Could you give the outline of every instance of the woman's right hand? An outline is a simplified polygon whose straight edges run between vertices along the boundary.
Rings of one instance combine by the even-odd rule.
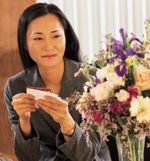
[[[14,109],[17,113],[19,116],[19,118],[25,121],[30,121],[30,114],[31,112],[35,112],[37,108],[36,107],[35,105],[36,103],[34,98],[35,97],[30,94],[22,93],[18,93],[20,94],[15,94],[17,95],[13,96],[12,100],[12,104]]]
[[[19,118],[20,126],[22,130],[26,136],[30,135],[31,131],[31,127],[30,120],[31,112],[35,112],[36,111],[38,107],[34,106],[36,105],[36,102],[33,95],[24,93],[20,93],[13,96],[12,101],[12,105],[15,111],[16,111],[19,116]]]

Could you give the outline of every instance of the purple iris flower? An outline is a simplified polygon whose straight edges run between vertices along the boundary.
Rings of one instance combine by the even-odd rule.
[[[118,55],[116,56],[122,60],[125,60],[126,58],[126,54],[125,56],[124,49],[123,48],[119,46],[114,44],[113,51],[113,52]]]
[[[112,51],[114,55],[113,57],[112,55],[112,57],[108,59],[109,63],[113,63],[116,59],[119,59],[120,63],[120,64],[115,67],[115,71],[117,74],[117,75],[122,77],[123,76],[127,73],[127,70],[125,61],[128,57],[129,56],[133,56],[135,55],[141,58],[144,58],[144,54],[140,53],[138,53],[137,48],[133,47],[134,48],[130,48],[130,45],[132,41],[136,41],[140,43],[141,44],[143,43],[137,38],[136,37],[136,36],[132,34],[132,37],[130,41],[128,43],[127,38],[127,34],[125,33],[123,28],[122,27],[119,31],[122,39],[122,41],[119,41],[114,38],[111,38],[112,46]]]
[[[135,48],[128,48],[127,50],[126,48],[127,57],[130,56],[134,56],[135,55],[139,57],[140,58],[144,58],[144,54],[142,53],[137,53]]]
[[[134,41],[136,41],[140,43],[141,44],[143,43],[139,40],[141,39],[139,39],[133,34],[132,33],[132,37],[129,42],[130,44]]]
[[[117,45],[121,47],[123,47],[122,44],[122,42],[112,37],[111,40],[112,43]]]
[[[127,48],[126,47],[126,42],[127,34],[125,33],[123,28],[122,28],[119,30],[122,40],[123,49]]]
[[[145,57],[143,53],[136,53],[137,56],[141,58],[144,58]]]
[[[134,49],[135,48],[130,48],[126,49],[127,56],[131,56],[136,55],[136,53]]]
[[[123,61],[122,63],[116,66],[115,69],[114,69],[118,76],[122,77],[123,76],[127,73],[127,70],[126,65]]]

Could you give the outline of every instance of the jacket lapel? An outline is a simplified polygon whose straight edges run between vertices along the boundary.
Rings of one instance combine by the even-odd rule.
[[[27,85],[33,87],[45,87],[45,85],[42,79],[38,70],[37,66],[35,66],[28,72],[27,77]],[[36,120],[37,118],[36,116],[40,116],[38,114],[39,112],[42,118],[43,116],[43,120],[45,120],[45,123],[49,125],[53,132],[54,130],[55,134],[58,130],[59,128],[59,126],[53,119],[50,115],[40,108],[39,108],[36,113],[36,115],[34,115],[34,112],[31,116],[31,120],[32,120],[36,126],[36,122],[40,121],[38,120],[38,121]],[[52,133],[51,135],[53,135]],[[41,117],[38,117],[39,118]],[[38,125],[37,126],[38,128]]]

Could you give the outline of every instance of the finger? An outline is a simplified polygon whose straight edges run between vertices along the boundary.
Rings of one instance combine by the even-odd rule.
[[[66,117],[66,113],[55,110],[51,108],[45,107],[47,106],[42,106],[44,107],[40,107],[46,112],[58,123],[62,122]]]
[[[23,98],[30,99],[34,99],[35,97],[33,95],[25,93],[20,93],[15,95],[11,98],[14,99]]]
[[[63,104],[58,101],[54,103],[48,102],[42,99],[38,99],[37,101],[37,105],[41,107],[45,106],[52,109],[62,112],[64,111],[68,111],[68,105],[64,104]]]
[[[33,109],[31,108],[36,109],[36,107],[32,105],[26,104],[22,104],[24,105],[14,106],[14,109],[29,109],[27,108]]]
[[[56,96],[49,95],[51,96],[48,95],[44,96],[45,101],[46,100],[50,100],[55,102],[56,101],[61,101],[62,99],[62,98],[56,95]]]
[[[56,105],[58,106],[53,106],[53,105],[45,101],[41,100],[41,102],[40,100],[38,105],[45,111],[51,115],[55,114],[54,115],[54,116],[51,117],[55,118],[53,117],[58,118],[59,118],[63,116],[64,119],[66,117],[64,117],[68,112],[68,106],[60,106]],[[60,117],[57,117],[58,116]]]
[[[46,106],[44,107],[50,108],[54,110],[56,110],[62,112],[65,110],[65,112],[67,108],[68,110],[68,106],[65,105],[59,102],[58,101],[54,104],[50,102],[45,101],[45,100],[40,99],[37,101],[37,105],[41,107]]]
[[[35,105],[36,101],[31,99],[32,100],[21,98],[17,98],[19,99],[14,99],[11,104],[14,106],[24,104]]]
[[[53,117],[54,120],[55,116],[56,118],[59,113],[55,110],[51,108],[49,108],[46,106],[42,106],[41,108],[46,112]]]
[[[24,115],[28,112],[36,112],[38,110],[36,109],[35,109],[31,108],[33,109],[29,108],[27,109],[22,109],[18,111],[16,111],[19,116]]]
[[[14,110],[18,113],[20,111],[24,110],[29,111],[33,109],[33,110],[37,110],[38,108],[34,106],[24,105],[20,106],[14,106]]]
[[[68,103],[68,102],[59,97],[45,96],[44,95],[44,100],[45,100],[54,104],[65,105],[69,104]]]
[[[44,101],[46,100],[39,99],[36,104],[41,107],[51,108],[52,109],[57,110],[58,106],[57,104],[57,107],[53,107],[55,106],[51,103],[49,102]]]

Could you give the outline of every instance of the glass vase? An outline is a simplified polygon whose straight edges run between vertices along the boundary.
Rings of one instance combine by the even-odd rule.
[[[118,151],[118,155],[119,161],[144,161],[144,150],[145,140],[145,136],[140,136],[134,135],[126,136],[128,137],[122,136],[122,137],[118,135],[117,137],[116,135],[116,142]]]

